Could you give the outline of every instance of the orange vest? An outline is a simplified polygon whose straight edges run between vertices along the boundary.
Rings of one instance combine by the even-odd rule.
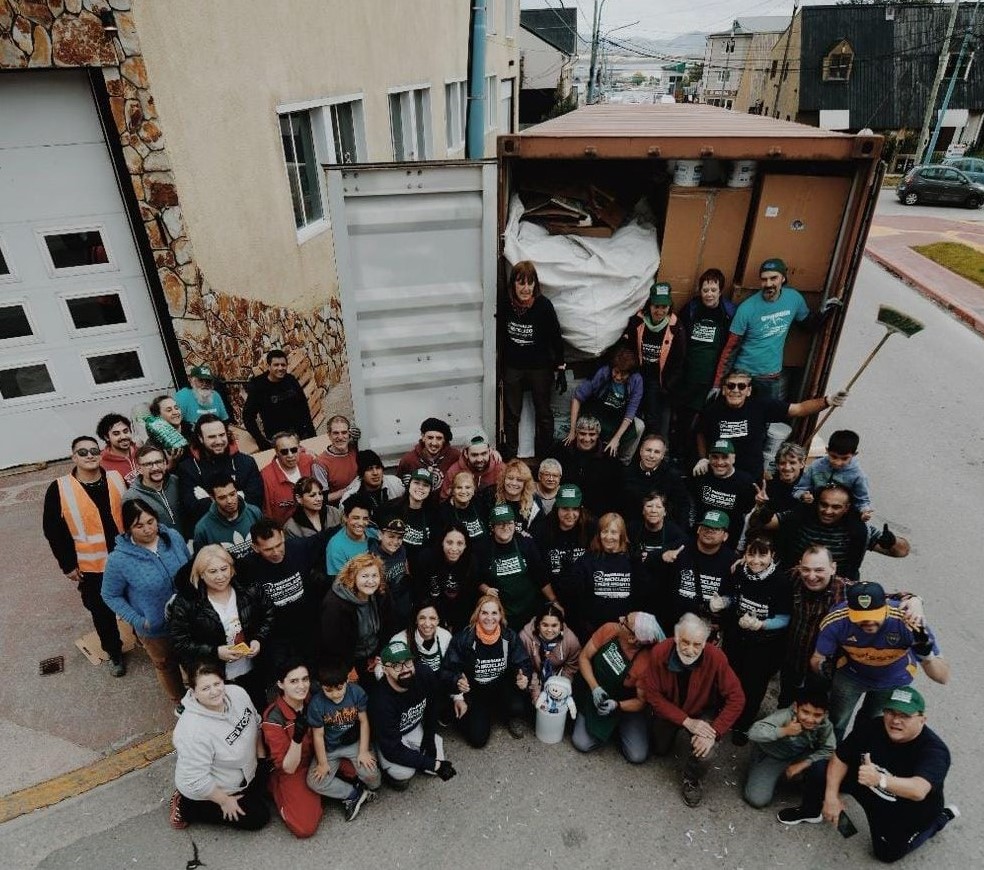
[[[672,327],[676,325],[678,320],[676,314],[672,312],[669,315],[669,320],[662,339],[658,363],[659,382],[662,387],[663,372],[674,338]],[[644,311],[640,310],[637,314],[640,318],[636,333],[636,349],[637,359],[642,365],[642,348],[644,331],[648,328],[641,318]]]
[[[108,551],[99,509],[88,495],[80,482],[71,474],[57,478],[61,507],[61,514],[75,543],[79,571],[86,573],[103,573]],[[111,470],[106,472],[111,511],[118,530],[122,530],[122,497],[126,489],[125,481],[118,472]]]

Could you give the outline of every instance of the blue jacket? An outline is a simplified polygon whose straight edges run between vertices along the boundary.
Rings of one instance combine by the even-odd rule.
[[[190,560],[185,541],[177,530],[161,524],[159,528],[160,536],[157,553],[133,543],[129,535],[121,534],[117,536],[115,547],[106,562],[101,591],[104,601],[117,615],[132,625],[137,635],[154,638],[166,636],[168,632],[165,620],[165,605],[175,592],[174,577],[178,570]]]

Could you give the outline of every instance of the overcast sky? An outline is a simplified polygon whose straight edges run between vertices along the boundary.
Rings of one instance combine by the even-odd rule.
[[[792,0],[604,0],[601,32],[607,32],[612,28],[638,21],[638,25],[624,28],[623,35],[635,34],[656,39],[664,39],[692,31],[711,32],[727,29],[736,17],[749,16],[778,15],[790,16],[793,6]],[[521,8],[565,7],[578,7],[578,32],[586,35],[590,33],[595,0],[521,0]],[[836,0],[812,0],[807,5],[826,5]]]

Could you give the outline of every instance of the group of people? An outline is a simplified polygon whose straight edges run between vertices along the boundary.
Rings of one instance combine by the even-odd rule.
[[[158,399],[152,413],[186,435],[187,446],[134,445],[128,419],[112,414],[96,428],[106,447],[85,435],[72,442],[73,472],[53,482],[45,500],[45,533],[66,576],[78,583],[115,674],[125,673],[115,616],[131,624],[175,706],[176,788],[169,807],[173,827],[206,821],[256,829],[269,821],[267,794],[292,833],[310,837],[322,818],[324,797],[339,800],[349,821],[386,786],[404,790],[418,771],[449,781],[457,772],[445,755],[441,730],[453,726],[471,747],[485,747],[496,722],[521,739],[538,710],[573,697],[572,746],[585,753],[613,741],[630,764],[671,753],[681,731],[688,741],[679,786],[686,806],[699,805],[714,752],[729,732],[734,746],[752,744],[743,796],[754,808],[769,805],[780,782],[803,781],[803,804],[778,813],[783,824],[843,820],[842,791],[855,795],[868,817],[876,856],[893,861],[933,835],[959,813],[942,798],[950,754],[925,723],[925,700],[912,683],[918,670],[944,684],[950,673],[917,595],[862,580],[862,562],[869,551],[899,558],[909,553],[907,540],[873,523],[868,480],[858,465],[859,437],[847,429],[832,434],[825,456],[808,465],[802,446],[783,443],[770,478],[764,451],[768,423],[844,402],[843,394],[788,403],[781,395],[781,354],[767,354],[759,333],[784,320],[768,304],[781,301],[789,324],[812,317],[787,299],[782,260],[764,262],[762,300],[733,312],[720,297],[724,276],[703,276],[682,330],[660,283],[607,364],[573,393],[570,434],[556,441],[540,400],[563,375],[562,344],[532,264],[517,264],[509,287],[515,322],[504,327],[521,355],[504,354],[505,436],[501,454],[481,432],[455,448],[449,423],[434,416],[422,421],[419,440],[388,475],[378,454],[357,448],[358,430],[342,415],[328,421],[329,446],[320,453],[305,451],[296,428],[257,410],[275,456],[262,470],[234,442],[200,368],[192,376],[192,409],[176,397]],[[519,395],[532,388],[537,416],[536,463],[516,459]],[[668,401],[660,376],[677,352],[693,413]],[[779,709],[759,718],[769,682],[779,675]],[[694,437],[670,455],[668,433]],[[687,357],[712,331],[714,350]]]

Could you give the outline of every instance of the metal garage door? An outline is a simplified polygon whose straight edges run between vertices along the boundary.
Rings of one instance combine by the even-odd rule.
[[[133,406],[165,388],[171,379],[158,324],[86,75],[78,71],[31,72],[0,75],[0,432],[0,466],[67,456],[73,435],[93,432],[100,415],[113,410],[128,414]]]
[[[429,415],[447,419],[459,440],[480,427],[494,438],[495,353],[494,344],[496,205],[496,166],[494,162],[456,162],[391,166],[363,166],[328,171],[329,201],[356,418],[366,446],[372,447],[388,462],[404,452],[419,439],[419,423]]]

